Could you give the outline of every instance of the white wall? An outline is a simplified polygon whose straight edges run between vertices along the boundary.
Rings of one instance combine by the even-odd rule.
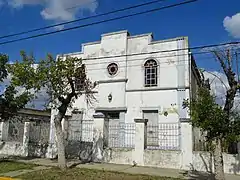
[[[182,51],[174,51],[174,50],[188,47],[188,39],[184,37],[159,41],[153,41],[151,34],[147,34],[135,36],[129,36],[127,31],[122,31],[118,32],[101,35],[101,41],[91,43],[87,43],[82,46],[82,52],[71,54],[70,55],[83,58],[87,68],[87,76],[93,81],[100,81],[99,85],[95,88],[97,100],[92,107],[86,105],[84,95],[74,102],[74,106],[84,111],[84,119],[89,119],[94,112],[94,108],[98,107],[105,108],[112,108],[127,107],[127,113],[124,121],[133,122],[134,117],[135,118],[143,117],[141,113],[144,108],[157,108],[160,112],[159,118],[163,123],[164,121],[171,122],[178,121],[178,108],[180,104],[179,102],[177,89],[179,85],[179,76],[182,76],[182,84],[187,87],[189,86],[189,76],[188,55],[186,50]],[[143,65],[145,61],[152,58],[154,59],[159,63],[158,72],[158,86],[156,87],[148,88],[144,87],[144,69]],[[118,63],[119,69],[117,75],[110,77],[107,71],[107,65],[112,62]],[[165,110],[170,111],[168,118],[160,114]],[[178,69],[180,64],[184,69],[183,74],[179,74]],[[111,94],[113,98],[111,102],[108,101],[108,95]],[[186,91],[186,96],[189,97],[189,91]],[[153,53],[151,52],[161,51],[157,53]],[[122,82],[113,82],[117,80]],[[123,56],[127,54],[129,56]],[[91,58],[87,60],[86,58]]]
[[[193,163],[192,165],[194,170],[206,172],[208,171],[210,172],[214,172],[213,156],[212,158],[210,155],[210,153],[206,152],[195,151],[194,153],[193,151]],[[223,155],[224,167],[224,172],[230,174],[236,174],[240,175],[240,157],[239,155],[235,155],[227,154],[224,153]]]
[[[0,147],[0,153],[1,155],[16,156],[25,156],[24,148],[23,143],[17,142],[1,142]]]
[[[144,110],[151,109],[155,109],[159,110],[159,118],[160,122],[178,122],[177,105],[170,106],[172,105],[170,104],[176,104],[177,102],[177,91],[175,90],[162,90],[160,91],[141,91],[131,92],[127,93],[126,99],[128,106],[128,110],[126,114],[126,122],[133,122],[133,117],[140,118],[144,117],[143,116],[142,111]],[[167,117],[163,115],[164,111],[168,111],[170,113]]]
[[[176,169],[180,169],[181,167],[181,151],[170,151],[152,150],[145,150],[144,153],[144,164],[145,166],[154,167],[165,168]]]
[[[119,164],[128,164],[132,165],[133,163],[134,151],[135,153],[134,149],[127,149],[121,148],[123,149],[106,149],[104,153],[104,162],[108,163]]]

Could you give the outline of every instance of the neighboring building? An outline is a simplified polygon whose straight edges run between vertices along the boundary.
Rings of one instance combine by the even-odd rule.
[[[50,126],[51,112],[48,110],[41,110],[25,108],[20,110],[14,115],[7,120],[0,122],[0,135],[1,143],[0,155],[13,156],[22,156],[41,157],[45,157],[47,151],[49,139],[50,130]]]
[[[108,120],[110,125],[116,125],[120,123],[133,123],[135,118],[144,118],[148,119],[148,126],[158,126],[159,123],[175,123],[188,118],[187,110],[182,108],[182,103],[184,99],[188,99],[191,95],[195,93],[200,76],[197,70],[194,59],[190,52],[187,37],[179,37],[170,39],[154,41],[151,33],[132,36],[126,31],[120,31],[112,33],[103,34],[100,41],[83,44],[81,52],[67,54],[61,55],[63,58],[67,56],[82,58],[83,62],[86,66],[86,71],[88,78],[93,81],[97,81],[98,85],[94,91],[94,94],[97,100],[92,106],[87,106],[84,95],[75,101],[73,108],[78,110],[82,115],[77,117],[84,121],[92,120],[95,113],[103,113]],[[77,82],[76,86],[78,90],[82,90],[81,82]],[[171,146],[178,146],[178,142],[173,142]]]

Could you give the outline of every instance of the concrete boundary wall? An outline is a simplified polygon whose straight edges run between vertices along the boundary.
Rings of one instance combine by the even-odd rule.
[[[135,119],[135,128],[136,134],[134,140],[134,148],[110,148],[103,145],[106,139],[106,120],[103,114],[99,114],[94,116],[93,121],[93,147],[90,159],[94,162],[110,163],[117,164],[134,165],[151,167],[166,168],[185,170],[193,170],[209,172],[213,171],[213,161],[212,161],[209,153],[205,152],[193,152],[192,126],[186,119],[179,122],[180,130],[180,139],[179,137],[180,146],[179,150],[163,150],[155,149],[153,150],[147,149],[146,143],[147,139],[146,137],[147,125],[148,119]],[[224,154],[224,167],[225,173],[232,174],[240,174],[240,158],[236,155]],[[49,154],[48,158],[54,158],[53,154]],[[48,151],[52,151],[51,147]]]

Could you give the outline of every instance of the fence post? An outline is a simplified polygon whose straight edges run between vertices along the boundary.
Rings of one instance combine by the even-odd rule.
[[[4,126],[3,128],[4,122],[2,120],[0,123],[0,141],[3,141],[3,136]]]
[[[27,157],[28,155],[28,151],[29,141],[30,129],[31,123],[29,122],[25,122],[24,126],[24,130],[23,143],[23,155]]]
[[[8,137],[8,133],[9,123],[8,121],[1,121],[0,124],[0,140],[2,141],[6,141]]]
[[[93,148],[92,161],[95,162],[102,162],[104,158],[104,148],[103,150],[104,142],[104,122],[105,118],[104,114],[100,113],[92,115],[94,119],[93,126]]]
[[[181,133],[180,135],[181,139],[180,143],[181,141],[180,148],[181,146],[182,157],[181,161],[182,161],[181,165],[181,169],[187,170],[191,170],[192,163],[193,157],[193,140],[192,129],[192,125],[188,122],[190,121],[183,119],[185,120],[181,120],[180,125],[181,123],[180,129]]]
[[[146,132],[147,128],[147,124],[148,120],[146,119],[134,119],[134,120],[136,124],[135,141],[135,148],[134,152],[133,159],[137,165],[144,166],[144,150],[146,147],[146,142],[147,134]]]
[[[47,158],[53,159],[57,157],[57,143],[56,139],[55,126],[54,121],[56,114],[57,116],[57,111],[56,109],[52,109],[51,112],[50,127],[49,139],[48,143],[48,147],[46,155]]]

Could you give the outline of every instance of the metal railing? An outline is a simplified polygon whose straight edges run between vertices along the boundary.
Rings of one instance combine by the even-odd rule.
[[[108,130],[108,147],[115,148],[134,148],[135,146],[135,123],[123,123],[121,124],[113,125],[109,125]]]
[[[67,123],[69,123],[68,130],[68,135],[67,137],[68,141],[77,141],[92,142],[93,140],[93,121],[91,120],[86,120],[82,121],[76,120],[71,120]]]
[[[168,150],[180,150],[180,127],[179,123],[159,123],[158,125],[154,125],[148,124],[147,127],[147,138],[146,146],[147,144],[147,149],[151,149]]]

